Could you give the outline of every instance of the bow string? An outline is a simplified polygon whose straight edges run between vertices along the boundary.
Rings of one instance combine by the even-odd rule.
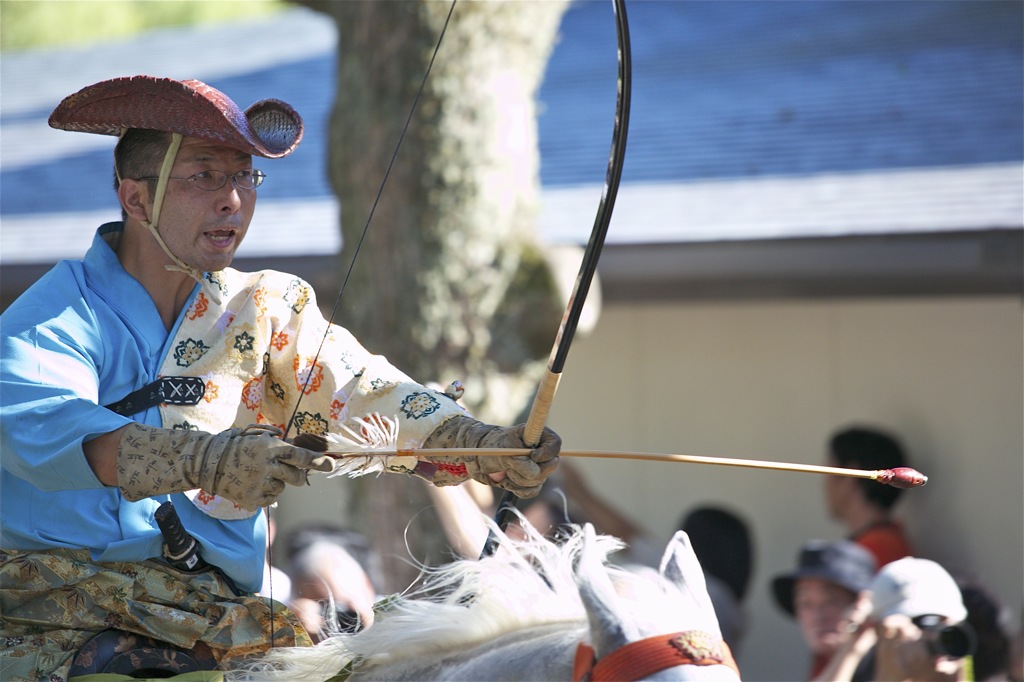
[[[412,102],[398,139],[373,201],[354,251],[336,297],[317,351],[312,360],[311,367],[315,367],[330,332],[330,327],[337,315],[344,293],[386,185],[424,90],[455,8],[457,0],[452,0],[444,22],[435,44],[429,61]],[[314,374],[311,370],[307,376],[285,429],[283,437],[287,438],[296,418],[302,398],[305,394]]]
[[[326,323],[324,332],[310,366],[315,367],[329,335],[331,326],[336,318],[345,291],[361,249],[369,230],[373,217],[393,168],[432,69],[455,8],[457,0],[452,0],[429,61],[412,102],[399,136],[379,186],[357,243]],[[302,398],[306,393],[315,373],[311,370],[307,375],[281,438],[287,438],[297,417]],[[273,559],[269,545],[267,555],[267,564],[273,567]],[[273,599],[273,582],[270,586],[270,598]],[[273,626],[270,636],[273,640]]]

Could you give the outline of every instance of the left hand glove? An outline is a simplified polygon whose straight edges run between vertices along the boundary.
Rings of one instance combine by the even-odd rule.
[[[510,491],[520,498],[534,498],[540,491],[544,482],[558,466],[558,455],[561,445],[561,440],[557,433],[546,427],[542,431],[540,441],[527,456],[505,457],[488,456],[456,458],[444,458],[448,461],[461,460],[465,465],[467,473],[473,480]],[[525,425],[503,427],[486,424],[464,415],[459,415],[448,420],[434,431],[423,445],[427,448],[530,448],[523,440]]]
[[[223,497],[250,511],[273,504],[287,485],[301,486],[306,483],[309,470],[332,472],[334,464],[330,457],[292,445],[279,438],[281,429],[265,424],[226,430],[217,434],[188,430],[166,429],[133,422],[122,428],[117,455],[118,484],[126,500],[135,501],[150,497],[200,488]]]

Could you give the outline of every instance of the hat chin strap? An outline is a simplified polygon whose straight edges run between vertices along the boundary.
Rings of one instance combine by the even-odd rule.
[[[172,138],[164,158],[159,175],[153,202],[152,219],[142,221],[142,225],[148,229],[158,244],[173,263],[165,266],[165,270],[182,272],[195,280],[201,285],[205,282],[203,274],[195,268],[185,263],[171,251],[162,238],[158,229],[158,222],[170,173],[183,138],[180,133],[172,133]],[[214,299],[218,298],[216,292],[211,292]]]

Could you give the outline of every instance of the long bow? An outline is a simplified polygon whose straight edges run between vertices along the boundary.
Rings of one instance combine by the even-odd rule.
[[[524,440],[527,445],[535,445],[539,443],[561,376],[565,361],[592,282],[608,230],[621,177],[627,137],[630,107],[632,71],[628,24],[624,0],[613,0],[618,42],[618,81],[614,125],[605,183],[592,230],[571,295],[552,348],[547,369],[533,401],[524,432]],[[497,526],[504,530],[514,517],[518,499],[507,490],[500,500],[495,518]],[[492,555],[497,547],[497,537],[491,531],[483,548],[482,556]]]
[[[524,442],[530,446],[539,443],[561,375],[597,266],[610,222],[621,178],[628,128],[631,93],[631,57],[625,0],[613,0],[618,46],[618,68],[617,95],[612,139],[605,182],[590,238],[586,246],[578,275],[554,342],[547,369],[533,401],[524,432]],[[384,176],[328,320],[328,325],[333,322],[350,275],[392,167],[420,97],[455,7],[456,0],[452,0],[451,6],[393,154]],[[500,500],[495,520],[501,529],[505,529],[514,516],[517,498],[507,491]],[[483,556],[492,554],[497,545],[497,539],[492,533],[484,545]],[[291,428],[305,391],[301,391],[287,426],[285,437]],[[326,338],[326,333],[312,362],[315,363]]]

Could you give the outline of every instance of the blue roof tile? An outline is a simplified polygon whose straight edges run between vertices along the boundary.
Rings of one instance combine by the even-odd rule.
[[[1024,3],[1011,0],[880,2],[869,0],[800,1],[628,1],[634,82],[631,122],[617,220],[630,224],[632,238],[670,239],[672,233],[731,239],[767,234],[841,234],[844,230],[878,232],[933,220],[940,229],[1020,228],[1018,178],[1024,154]],[[133,73],[200,78],[229,94],[241,107],[270,95],[291,102],[307,121],[307,141],[290,157],[265,164],[271,180],[260,190],[263,209],[286,202],[318,204],[328,211],[334,202],[326,178],[326,132],[335,83],[334,33],[329,18],[298,8],[258,22],[161,31],[124,44],[5,55],[0,104],[0,217],[18,229],[15,238],[5,232],[5,259],[20,258],[12,244],[28,243],[33,217],[46,215],[61,225],[75,225],[74,214],[116,214],[110,175],[110,141],[48,130],[44,121],[61,97],[102,78]],[[613,120],[616,80],[616,44],[611,2],[578,1],[567,12],[538,97],[544,231],[563,238],[564,211],[587,199],[574,189],[600,186],[604,179]],[[995,207],[975,225],[920,209],[931,204],[918,175],[906,176],[914,202],[888,197],[884,205],[864,194],[852,205],[822,204],[823,214],[793,214],[791,197],[757,207],[772,225],[755,225],[746,217],[720,217],[731,207],[695,206],[719,182],[828,176],[833,186],[849,173],[851,186],[876,187],[891,183],[890,171],[938,169],[944,188],[957,186],[957,169],[979,169],[971,178],[995,177],[990,192],[956,215],[979,215],[978,207]],[[264,45],[250,66],[216,52],[227,34]],[[692,209],[667,225],[655,206],[677,203]],[[631,195],[646,197],[660,182],[674,193],[655,202],[630,200]],[[771,202],[762,186],[750,186],[749,196]],[[869,219],[850,213],[857,206],[871,207]],[[851,176],[878,173],[873,185]],[[768,219],[791,214],[789,222]],[[334,233],[333,224],[316,227]]]
[[[1024,3],[1008,2],[635,2],[627,4],[633,51],[634,102],[623,182],[685,180],[978,164],[1024,159],[1024,58],[1020,28]],[[615,85],[614,25],[606,2],[584,2],[571,7],[562,24],[562,40],[553,53],[541,93],[542,183],[547,187],[599,181],[608,143],[598,132],[610,128]]]

